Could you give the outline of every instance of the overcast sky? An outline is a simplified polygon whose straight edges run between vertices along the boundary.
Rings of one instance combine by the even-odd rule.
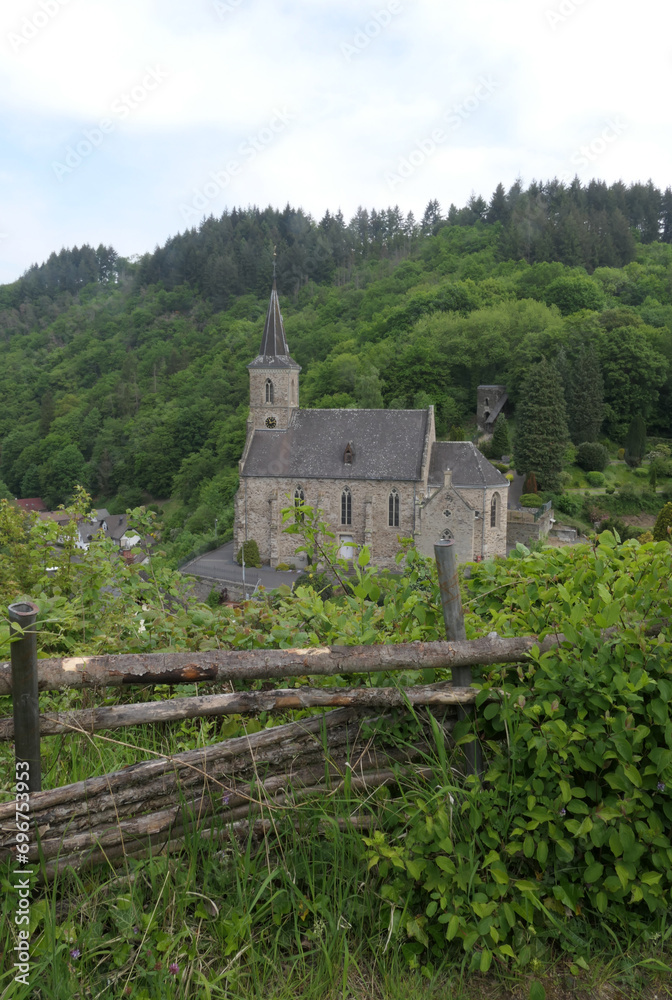
[[[90,0],[3,0],[0,10],[0,153],[0,283],[15,280],[29,266],[64,246],[111,244],[124,256],[140,255],[209,215],[237,206],[300,206],[316,218],[340,208],[348,220],[360,204],[370,209],[396,205],[421,217],[428,200],[437,198],[444,213],[452,201],[461,207],[473,191],[489,199],[496,185],[560,176],[672,184],[670,7],[668,0],[414,0]]]

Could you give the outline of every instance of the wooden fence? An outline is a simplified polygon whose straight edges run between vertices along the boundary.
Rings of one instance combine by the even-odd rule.
[[[477,693],[470,685],[472,665],[520,661],[537,641],[534,637],[503,639],[494,634],[466,642],[452,542],[435,546],[444,617],[449,641],[399,645],[79,657],[37,660],[35,606],[26,603],[10,607],[10,620],[18,633],[11,645],[12,662],[0,664],[0,693],[13,695],[13,718],[0,719],[0,739],[14,739],[17,760],[30,763],[30,830],[28,862],[40,864],[43,879],[65,868],[81,869],[103,861],[112,863],[150,851],[179,850],[188,835],[229,837],[238,824],[260,823],[262,830],[275,810],[286,811],[310,795],[335,793],[344,786],[363,791],[399,780],[400,770],[421,767],[422,747],[391,751],[378,727],[379,736],[363,723],[398,708],[440,706],[441,724],[448,735],[456,718],[468,714]],[[326,713],[172,756],[159,755],[116,772],[49,790],[41,790],[40,738],[68,732],[87,734],[143,723],[313,707],[332,708]],[[106,686],[236,681],[428,669],[451,668],[453,682],[400,688],[295,688],[227,693],[39,715],[39,691]],[[18,815],[13,801],[0,804],[0,860],[15,860]],[[466,769],[480,770],[477,745],[466,747]],[[549,649],[563,638],[559,635],[540,644]]]

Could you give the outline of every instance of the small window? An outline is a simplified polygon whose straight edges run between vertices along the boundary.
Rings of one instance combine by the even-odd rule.
[[[342,492],[341,499],[341,524],[345,524],[349,525],[352,524],[352,498],[350,490],[346,487]]]
[[[303,490],[300,486],[295,489],[294,496],[294,504],[295,508],[300,508],[305,502],[305,495]],[[296,521],[303,521],[305,517],[304,512],[297,510],[296,515]]]
[[[388,526],[399,527],[399,496],[398,492],[395,488],[389,495],[388,504]]]
[[[450,518],[452,515],[452,511],[449,509],[445,509],[443,512],[443,513],[446,518]]]
[[[267,404],[272,404],[274,401],[274,387],[273,383],[269,377],[265,384],[265,400]]]
[[[441,540],[453,540],[453,535],[450,529],[445,529],[442,534],[441,536]]]
[[[344,463],[352,465],[354,456],[354,450],[351,443],[349,441],[346,446],[343,459]]]
[[[490,527],[497,527],[499,519],[499,494],[495,493],[491,501],[490,516]]]

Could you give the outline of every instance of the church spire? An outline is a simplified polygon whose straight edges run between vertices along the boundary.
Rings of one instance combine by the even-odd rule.
[[[259,354],[247,368],[260,367],[276,367],[301,369],[300,367],[290,356],[285,334],[283,321],[278,298],[275,274],[275,258],[272,288],[262,338]]]

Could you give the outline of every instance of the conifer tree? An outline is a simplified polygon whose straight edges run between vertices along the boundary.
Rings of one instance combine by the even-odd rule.
[[[653,537],[654,541],[672,541],[672,503],[668,502],[663,506],[658,515],[653,531]]]
[[[508,423],[504,414],[500,413],[495,424],[490,450],[493,457],[500,460],[503,455],[510,455],[510,440]]]
[[[625,445],[625,462],[631,467],[636,467],[640,466],[646,450],[646,425],[642,415],[637,415],[632,419],[627,433]]]
[[[569,378],[565,391],[570,436],[574,444],[596,441],[604,418],[604,385],[599,361],[594,351],[582,349],[569,372]]]
[[[514,449],[516,470],[521,474],[535,473],[540,488],[544,490],[555,490],[560,488],[560,474],[562,467],[562,457],[568,434],[564,393],[560,377],[556,367],[545,359],[531,369],[521,391],[516,408],[516,429]]]

